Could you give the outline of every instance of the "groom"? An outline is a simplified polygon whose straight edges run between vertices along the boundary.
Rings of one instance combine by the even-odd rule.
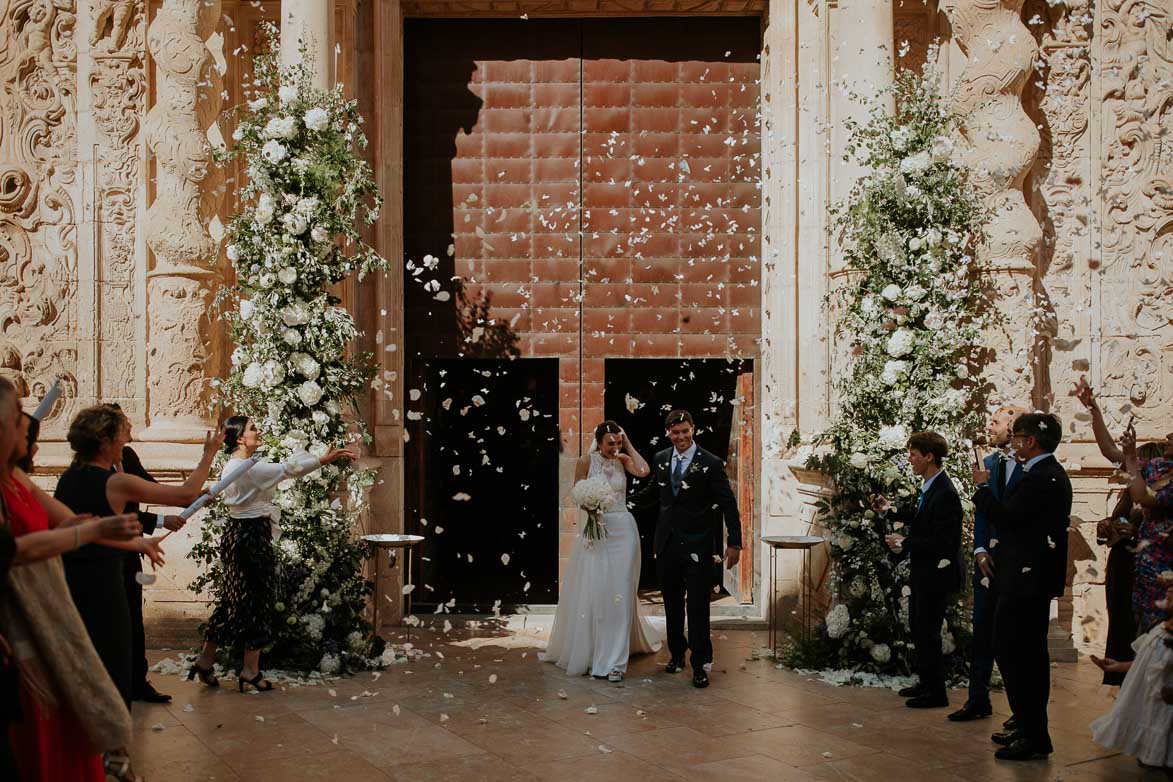
[[[709,595],[714,586],[713,567],[713,536],[720,531],[722,519],[728,532],[728,544],[723,556],[726,567],[731,569],[740,559],[741,529],[737,505],[721,460],[693,442],[695,428],[691,415],[686,410],[673,410],[667,417],[665,425],[672,447],[658,452],[654,458],[655,479],[631,497],[633,504],[647,507],[658,501],[659,514],[654,536],[654,550],[666,617],[668,644],[671,656],[665,672],[676,673],[684,668],[684,652],[690,648],[694,687],[705,688],[709,683],[705,667],[713,660],[709,618]],[[686,601],[689,633],[687,640],[684,631]]]

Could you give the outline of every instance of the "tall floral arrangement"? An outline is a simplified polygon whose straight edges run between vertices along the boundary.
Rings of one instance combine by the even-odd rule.
[[[353,352],[360,331],[329,288],[349,276],[386,268],[386,262],[360,237],[360,224],[375,221],[381,202],[368,165],[359,154],[367,144],[356,102],[343,99],[340,85],[329,91],[314,89],[306,65],[281,70],[273,53],[257,57],[250,101],[239,109],[233,146],[222,158],[245,161],[248,181],[240,191],[241,210],[226,226],[226,253],[236,272],[236,285],[220,297],[221,310],[235,346],[228,377],[218,384],[218,402],[231,411],[253,418],[264,435],[263,452],[278,460],[301,448],[318,455],[357,439],[369,439],[353,412],[354,399],[372,377],[370,357]],[[352,464],[328,465],[306,477],[282,484],[276,498],[283,534],[275,544],[281,576],[278,605],[280,629],[269,653],[269,665],[332,673],[369,663],[372,654],[362,613],[371,585],[361,576],[365,550],[355,534],[356,517],[373,475]],[[194,554],[205,566],[193,587],[217,595],[223,587],[218,560],[218,525],[208,524]]]
[[[837,344],[848,347],[847,366],[836,383],[838,409],[807,465],[833,476],[836,492],[823,508],[831,539],[833,607],[825,619],[825,633],[808,652],[804,663],[897,675],[910,672],[911,649],[908,615],[908,562],[895,562],[882,538],[897,529],[871,510],[870,496],[880,493],[891,501],[915,502],[919,483],[906,464],[906,442],[912,432],[928,429],[942,434],[953,447],[946,466],[963,496],[969,496],[970,445],[982,426],[984,389],[976,379],[982,358],[982,332],[991,325],[984,278],[975,259],[982,237],[984,205],[954,147],[958,126],[939,90],[940,77],[931,60],[922,73],[902,71],[894,82],[895,116],[875,103],[866,122],[851,124],[848,155],[857,157],[870,172],[857,183],[847,201],[833,210],[847,271],[845,284],[830,294],[828,304],[836,313]],[[941,637],[945,651],[952,654],[967,626],[960,603],[952,608]]]

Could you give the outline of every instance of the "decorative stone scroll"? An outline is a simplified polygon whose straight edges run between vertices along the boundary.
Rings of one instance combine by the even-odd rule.
[[[77,21],[75,0],[23,0],[0,3],[0,146],[0,374],[15,383],[21,396],[42,396],[58,375],[66,386],[66,403],[57,407],[46,420],[47,429],[59,429],[77,395],[78,330],[76,293],[78,284],[77,217],[77,49],[74,36]]]
[[[217,338],[210,313],[213,291],[219,279],[215,243],[208,229],[221,197],[207,131],[216,121],[221,106],[221,79],[206,43],[220,21],[220,0],[165,0],[149,29],[147,43],[156,64],[157,99],[147,118],[146,139],[156,161],[156,196],[147,214],[146,239],[156,261],[148,277],[149,332],[147,339],[150,427],[141,435],[146,439],[184,440],[197,438],[204,427],[206,374],[214,374],[220,358]]]

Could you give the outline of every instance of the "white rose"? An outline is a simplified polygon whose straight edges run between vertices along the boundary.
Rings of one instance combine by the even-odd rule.
[[[285,229],[290,235],[296,236],[300,235],[306,231],[308,224],[304,217],[300,214],[296,212],[289,212],[282,218],[282,222]]]
[[[272,197],[267,193],[262,193],[257,203],[254,213],[254,219],[257,225],[264,226],[268,224],[272,219],[274,215],[275,207]]]
[[[908,245],[911,251],[919,251],[923,245],[923,243],[921,239],[917,237],[914,237],[909,240]]]
[[[241,319],[246,321],[250,319],[254,311],[254,306],[252,301],[247,299],[241,299],[239,305]]]
[[[274,282],[274,275],[267,273],[262,273],[258,279],[258,284],[263,288],[271,288]]]
[[[320,131],[325,129],[328,125],[329,115],[325,110],[319,107],[315,107],[308,110],[304,116],[304,122],[307,128],[312,131]]]
[[[285,371],[283,366],[279,362],[272,360],[264,362],[263,369],[263,376],[262,380],[263,384],[269,388],[277,387],[285,378]]]
[[[286,285],[290,285],[294,283],[298,277],[296,273],[291,267],[284,267],[278,271],[277,276],[280,282]]]
[[[244,371],[242,379],[242,384],[248,388],[258,388],[262,380],[263,372],[262,367],[257,363],[251,363]]]
[[[880,643],[881,644],[874,644],[869,651],[874,660],[879,663],[887,663],[891,657],[891,651],[888,645]]]
[[[297,394],[300,400],[308,407],[312,407],[320,401],[323,395],[323,390],[317,383],[312,380],[308,380],[297,387]]]
[[[271,164],[275,164],[280,162],[285,159],[287,152],[286,147],[276,140],[271,140],[266,142],[262,148],[261,153],[265,160]]]
[[[901,287],[893,283],[888,285],[882,290],[881,295],[889,301],[896,301],[901,295],[902,292]]]
[[[282,319],[286,326],[291,327],[308,323],[310,318],[308,307],[304,302],[297,301],[282,310],[281,315]]]
[[[320,226],[315,226],[311,231],[311,237],[314,242],[327,242],[330,238],[330,233]]]
[[[851,466],[857,469],[864,469],[868,466],[869,462],[867,455],[861,452],[855,452],[850,457],[849,462]]]
[[[890,426],[881,426],[878,433],[878,442],[880,446],[890,450],[899,450],[905,448],[909,436],[905,428],[902,424],[897,424]]]
[[[322,426],[330,422],[330,418],[326,412],[319,410],[315,410],[312,414],[312,418],[315,424]]]
[[[253,111],[258,111],[268,106],[268,99],[262,96],[254,100],[248,101],[248,108]]]
[[[296,88],[289,85],[279,87],[278,95],[281,102],[286,103],[296,100],[298,96],[298,92]]]
[[[290,358],[290,362],[299,373],[310,380],[316,380],[320,372],[320,364],[309,355],[304,353],[295,353]]]
[[[296,122],[294,118],[290,117],[273,117],[266,125],[263,131],[263,135],[269,139],[288,139],[293,137],[296,132]]]
[[[939,230],[935,228],[930,228],[926,233],[926,238],[929,246],[935,246],[941,243],[942,236]]]
[[[287,344],[294,347],[300,345],[302,338],[300,332],[293,328],[289,328],[282,331],[282,339]]]
[[[226,256],[230,261],[235,262],[239,260],[240,256],[238,247],[234,244],[229,244],[226,248]]]
[[[875,313],[878,309],[875,296],[869,294],[862,299],[861,306],[861,310],[866,314],[870,315]]]
[[[912,301],[918,301],[926,295],[927,291],[926,289],[914,283],[914,284],[906,288],[904,292],[907,298]]]
[[[325,408],[327,412],[334,416],[337,416],[341,414],[341,408],[335,400],[330,400],[325,404]]]
[[[929,329],[934,331],[938,330],[943,326],[944,322],[943,316],[939,311],[934,309],[929,312],[924,318],[924,326]]]

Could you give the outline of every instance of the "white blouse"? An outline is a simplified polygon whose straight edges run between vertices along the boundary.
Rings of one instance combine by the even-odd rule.
[[[266,517],[275,521],[280,519],[280,512],[272,503],[278,484],[286,479],[297,478],[313,472],[322,466],[320,459],[305,451],[299,451],[289,456],[285,461],[278,463],[262,460],[224,490],[221,497],[229,509],[229,516],[237,519]],[[228,475],[248,460],[233,458],[224,465],[221,476]]]

